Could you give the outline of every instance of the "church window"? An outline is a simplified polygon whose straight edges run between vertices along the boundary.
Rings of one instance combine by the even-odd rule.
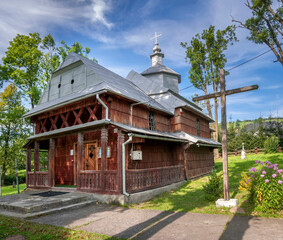
[[[197,135],[198,136],[200,136],[200,122],[198,118],[196,121]]]
[[[150,111],[149,114],[149,129],[155,131],[156,129],[156,125],[154,113]]]

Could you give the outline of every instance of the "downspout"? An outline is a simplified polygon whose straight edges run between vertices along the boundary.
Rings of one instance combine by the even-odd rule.
[[[108,115],[108,108],[106,104],[100,99],[99,94],[96,94],[96,98],[102,105],[106,110],[106,112],[105,116],[106,114],[105,119],[108,120],[109,120]]]
[[[129,139],[125,142],[122,145],[122,190],[124,195],[126,196],[130,196],[130,194],[126,192],[126,177],[125,162],[126,162],[125,155],[125,146],[132,141],[132,135],[129,135]]]
[[[132,126],[133,111],[133,106],[146,103],[150,101],[151,101],[150,99],[149,101],[141,102],[134,103],[130,105],[130,126]]]

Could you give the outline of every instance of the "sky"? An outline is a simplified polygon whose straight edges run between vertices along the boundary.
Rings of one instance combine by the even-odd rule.
[[[156,32],[163,35],[157,40],[164,54],[163,64],[181,74],[182,81],[178,89],[182,89],[191,86],[188,73],[190,66],[185,60],[185,49],[180,46],[180,42],[190,42],[192,37],[213,25],[218,29],[225,29],[228,25],[232,25],[232,15],[235,19],[243,21],[251,16],[249,9],[244,4],[244,0],[120,0],[12,0],[6,1],[0,0],[0,58],[3,57],[10,41],[18,34],[26,34],[38,31],[42,37],[50,33],[58,43],[63,39],[69,46],[77,41],[83,45],[91,48],[90,58],[95,57],[101,65],[124,77],[133,69],[139,73],[151,66],[150,55],[154,46],[154,40],[149,40]],[[261,57],[232,70],[226,78],[226,90],[255,84],[259,84],[259,90],[227,96],[227,115],[228,121],[255,119],[259,117],[283,117],[283,81],[282,77],[283,69],[280,63],[274,63],[275,57],[271,51]],[[268,50],[265,45],[258,45],[246,39],[249,31],[239,28],[235,31],[239,40],[225,52],[227,58],[226,71]],[[188,99],[194,94],[203,95],[201,91],[192,87],[179,92]]]

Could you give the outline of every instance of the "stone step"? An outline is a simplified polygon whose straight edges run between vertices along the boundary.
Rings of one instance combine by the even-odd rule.
[[[95,204],[98,202],[94,200],[89,200],[87,201],[86,201],[69,205],[55,208],[50,209],[37,212],[22,214],[24,213],[20,213],[7,210],[1,211],[1,215],[20,218],[25,219],[31,219],[46,215],[54,213],[62,212],[63,211],[72,210]]]
[[[62,199],[58,198],[43,199],[46,201],[41,201],[40,202],[41,198],[36,199],[35,197],[32,201],[36,201],[32,205],[28,204],[26,205],[21,202],[20,204],[14,203],[15,204],[0,203],[0,209],[11,211],[13,212],[25,214],[32,213],[40,212],[64,207],[70,205],[72,205],[82,203],[91,200],[88,195],[85,195],[81,196],[70,196],[70,198],[66,198]]]

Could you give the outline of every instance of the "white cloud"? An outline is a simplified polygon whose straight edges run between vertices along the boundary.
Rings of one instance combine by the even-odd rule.
[[[100,0],[92,0],[92,5],[93,13],[91,17],[91,20],[94,22],[100,22],[102,23],[109,28],[110,28],[114,25],[113,24],[108,22],[104,14],[105,14],[105,12],[109,10],[109,5],[111,4],[104,2],[106,1]]]

